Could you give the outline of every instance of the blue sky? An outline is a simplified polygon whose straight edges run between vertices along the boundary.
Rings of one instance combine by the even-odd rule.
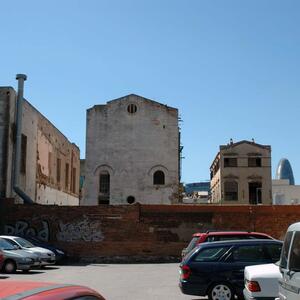
[[[184,152],[182,179],[185,183],[209,179],[209,167],[217,152],[220,144],[226,144],[231,137],[235,141],[254,138],[257,143],[272,145],[272,169],[273,176],[279,159],[285,156],[291,161],[296,183],[300,183],[300,120],[300,84],[300,1],[294,0],[225,0],[206,1],[198,0],[181,1],[171,0],[126,0],[114,1],[89,0],[39,1],[28,0],[24,1],[1,1],[0,33],[1,39],[0,55],[0,86],[17,86],[14,74],[25,73],[29,76],[25,86],[25,97],[60,129],[68,138],[81,148],[81,157],[85,157],[85,120],[87,108],[132,93],[138,94],[179,109],[181,117],[182,141]]]

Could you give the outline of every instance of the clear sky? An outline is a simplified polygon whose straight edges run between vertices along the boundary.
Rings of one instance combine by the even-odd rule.
[[[254,138],[257,143],[272,145],[272,171],[273,177],[278,162],[283,156],[289,159],[293,169],[296,183],[300,183],[300,30],[300,0],[209,0],[205,1],[199,0],[106,0],[65,0],[39,1],[27,0],[23,1],[1,1],[0,36],[0,85],[17,87],[15,73],[24,73],[28,75],[25,87],[25,97],[81,149],[81,157],[85,157],[85,121],[87,108],[132,93],[138,94],[179,109],[181,117],[182,143],[184,147],[182,180],[186,183],[209,179],[209,167],[221,144],[228,144],[230,137],[235,141]]]

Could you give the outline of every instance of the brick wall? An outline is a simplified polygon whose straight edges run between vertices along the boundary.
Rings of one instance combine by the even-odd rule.
[[[178,257],[182,249],[187,243],[194,232],[212,229],[227,230],[239,230],[258,231],[268,233],[276,238],[283,239],[286,229],[291,223],[300,221],[300,206],[216,206],[170,205],[97,206],[71,207],[45,206],[36,205],[28,206],[7,204],[2,210],[2,233],[21,235],[31,233],[66,250],[71,257],[93,259],[109,257],[154,258]]]

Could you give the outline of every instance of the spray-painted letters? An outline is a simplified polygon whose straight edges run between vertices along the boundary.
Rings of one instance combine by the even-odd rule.
[[[4,230],[5,234],[10,235],[14,235],[27,236],[32,235],[30,236],[35,236],[41,240],[46,242],[49,241],[49,225],[47,221],[41,221],[41,226],[38,227],[34,226],[30,226],[29,222],[19,220],[14,224],[16,225],[6,225],[4,226]]]
[[[67,223],[59,222],[59,228],[60,232],[57,233],[57,240],[62,241],[66,241],[70,242],[77,241],[103,241],[104,237],[101,230],[101,223],[98,221],[90,221],[88,217],[84,215],[82,219],[76,222]]]

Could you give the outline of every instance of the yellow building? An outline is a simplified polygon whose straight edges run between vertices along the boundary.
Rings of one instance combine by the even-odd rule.
[[[229,144],[220,146],[220,149],[213,162],[210,168],[211,178],[211,203],[232,204],[272,204],[272,191],[271,168],[271,146],[267,145],[262,145],[245,140],[235,143],[231,140]]]

